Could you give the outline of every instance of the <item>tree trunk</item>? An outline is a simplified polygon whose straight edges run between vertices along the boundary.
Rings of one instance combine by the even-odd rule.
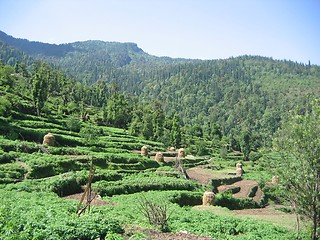
[[[315,182],[315,193],[313,203],[313,233],[312,240],[316,240],[318,239],[317,236],[318,218],[318,201],[319,189],[318,184],[319,180],[318,175]]]
[[[299,216],[296,203],[294,200],[291,200],[291,204],[294,210],[295,215],[296,219],[295,218],[296,222],[296,231],[297,231],[296,235],[296,239],[299,239],[300,223]]]

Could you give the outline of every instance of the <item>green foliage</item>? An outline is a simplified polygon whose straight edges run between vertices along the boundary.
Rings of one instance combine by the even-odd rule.
[[[128,102],[128,101],[123,94],[114,93],[111,97],[107,102],[107,107],[106,105],[104,120],[110,125],[116,127],[122,128],[126,128],[128,124],[131,120],[131,108]]]
[[[43,108],[48,97],[48,83],[50,75],[49,76],[49,72],[50,70],[48,68],[44,63],[39,69],[32,79],[32,97],[37,113],[38,117],[39,116],[41,111]]]
[[[253,220],[242,220],[229,217],[221,217],[206,211],[197,211],[187,208],[182,208],[181,210],[175,211],[170,220],[170,228],[174,231],[186,230],[189,232],[200,235],[208,235],[215,239],[278,239],[294,239],[295,237],[293,233],[286,229],[274,226],[275,225],[264,223],[262,224]]]
[[[81,122],[76,117],[72,116],[67,119],[65,125],[66,123],[66,126],[70,131],[79,132],[81,128]]]
[[[257,203],[255,202],[250,198],[241,199],[239,198],[235,198],[231,195],[233,194],[228,192],[222,192],[224,193],[220,193],[216,194],[215,199],[215,204],[222,207],[226,207],[232,210],[239,209],[255,208],[259,207]]]
[[[148,227],[150,226],[145,224],[146,220],[142,214],[136,211],[139,200],[142,195],[156,203],[168,204],[168,208],[172,213],[168,222],[169,228],[173,232],[185,231],[199,235],[209,236],[215,239],[281,239],[285,240],[290,239],[295,239],[295,233],[290,230],[284,228],[278,227],[273,224],[246,219],[241,219],[230,216],[219,216],[210,211],[198,210],[188,207],[181,207],[176,204],[170,204],[169,200],[177,196],[185,194],[187,195],[192,194],[185,191],[151,191],[147,192],[125,195],[116,195],[107,199],[117,204],[113,207],[108,209],[110,214],[114,215],[121,222],[126,225],[140,225]],[[299,239],[309,239],[302,232]],[[122,213],[127,217],[118,216],[118,212]]]
[[[127,194],[144,191],[157,190],[193,190],[198,187],[196,183],[184,179],[174,178],[175,177],[160,176],[153,174],[148,175],[142,174],[134,174],[125,178],[120,181],[109,182],[105,181],[100,181],[93,184],[94,189],[101,195],[105,195],[110,196],[121,194]]]
[[[106,215],[103,216],[97,212],[78,218],[75,212],[76,208],[74,203],[59,198],[53,194],[45,193],[29,193],[0,190],[0,201],[6,204],[1,204],[0,209],[0,235],[5,239],[90,239],[94,239],[104,237],[109,233],[121,233],[122,229],[116,221],[112,220]]]
[[[288,147],[282,153],[289,153],[287,160],[293,164],[285,169],[304,170],[300,180],[308,182],[303,198],[311,192],[312,178],[305,178],[307,169],[297,163],[301,159],[311,164],[311,159],[317,159],[318,141],[306,138],[318,139],[318,125],[309,124],[314,120],[318,121],[308,104],[307,95],[319,96],[319,84],[320,68],[286,61],[277,61],[268,58],[245,56],[223,60],[201,61],[152,57],[133,44],[108,43],[93,41],[55,46],[24,42],[20,46],[24,51],[40,56],[80,81],[71,80],[60,70],[53,69],[43,62],[36,62],[25,54],[0,42],[0,56],[2,61],[14,67],[0,65],[0,177],[1,201],[6,203],[0,206],[0,236],[4,235],[6,239],[23,239],[33,238],[44,239],[121,239],[118,230],[107,231],[111,217],[126,225],[135,224],[145,226],[145,218],[134,211],[141,192],[153,201],[157,199],[175,210],[168,224],[173,231],[183,230],[220,239],[293,239],[293,232],[258,222],[219,217],[209,212],[200,212],[186,206],[200,205],[203,190],[198,184],[182,178],[166,163],[160,163],[132,151],[149,144],[151,152],[162,151],[167,147],[185,147],[189,153],[203,155],[208,153],[208,158],[185,158],[184,167],[209,164],[213,170],[230,169],[243,158],[247,159],[245,167],[245,178],[258,180],[266,193],[266,198],[276,201],[284,201],[280,197],[288,188],[269,186],[265,183],[271,179],[270,163],[273,158],[267,159],[258,150],[262,147],[269,148],[274,133],[286,119],[286,113],[295,108],[300,113],[308,112],[308,119],[303,116],[297,120],[290,120],[286,130],[295,129],[289,139],[302,136],[304,145],[298,141],[286,144],[302,149],[306,148],[311,157],[294,156]],[[89,164],[92,160],[96,169],[93,186],[97,191],[117,204],[94,210],[88,221],[74,217],[74,205],[64,200],[56,204],[56,196],[41,192],[52,192],[60,196],[80,192],[88,177]],[[241,209],[254,206],[250,199],[238,200],[225,193],[216,196],[222,206]],[[43,136],[51,131],[55,136],[57,145],[53,147],[41,146]],[[213,186],[222,183],[221,179],[211,181]],[[128,127],[129,131],[105,126]],[[15,44],[21,41],[9,37],[10,43]],[[294,127],[306,121],[305,127],[300,129]],[[305,201],[300,206],[312,206],[311,202]],[[223,182],[232,183],[236,179],[228,178]],[[314,161],[313,169],[318,169],[318,162]],[[44,48],[48,50],[46,54],[41,53]],[[317,135],[310,134],[313,130]]]
[[[281,156],[281,160],[275,163],[281,180],[281,184],[284,188],[288,199],[292,202],[293,206],[296,206],[301,213],[310,218],[313,222],[312,239],[317,239],[320,235],[319,229],[320,207],[319,205],[320,199],[320,142],[319,138],[320,132],[320,110],[319,101],[315,101],[311,104],[306,106],[305,111],[301,114],[293,115],[284,123],[278,133],[278,137],[274,143],[280,152]]]
[[[178,204],[181,207],[186,206],[190,206],[201,205],[202,203],[202,199],[203,193],[201,192],[182,191],[181,191],[176,191],[175,193],[174,191],[168,199],[170,202]]]
[[[24,182],[19,182],[15,184],[10,184],[6,186],[6,189],[14,191],[39,192],[41,191],[50,192],[54,192],[60,196],[64,196],[72,194],[82,192],[81,186],[86,184],[89,174],[89,170],[81,170],[83,171],[70,172],[50,177],[51,178],[33,179],[29,179],[22,181]],[[95,173],[93,180],[93,182],[105,180],[103,181],[116,181],[122,179],[122,175],[114,171],[99,170],[98,168]]]
[[[10,101],[8,100],[6,96],[0,96],[0,116],[8,117],[9,116],[12,109],[12,105]]]
[[[95,140],[97,140],[97,138],[100,134],[100,131],[98,129],[91,125],[88,125],[86,126],[82,128],[81,128],[80,132],[80,136],[87,142],[91,142]]]
[[[181,143],[181,135],[180,122],[180,118],[178,114],[175,114],[172,121],[171,134],[171,143],[175,148],[179,148]]]

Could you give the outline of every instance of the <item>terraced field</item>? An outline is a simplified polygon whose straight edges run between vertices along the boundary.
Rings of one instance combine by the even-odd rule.
[[[217,205],[229,207],[230,202],[239,208],[248,207],[262,207],[263,194],[256,181],[250,181],[234,175],[234,165],[240,159],[232,155],[226,160],[213,156],[200,157],[188,155],[181,160],[181,168],[185,171],[186,175],[176,168],[177,152],[167,150],[161,143],[149,141],[129,135],[126,130],[94,125],[88,122],[82,122],[80,132],[68,130],[65,118],[48,119],[24,114],[15,114],[16,118],[11,119],[1,118],[0,123],[0,205],[0,239],[125,239],[248,239],[253,236],[262,236],[254,239],[290,239],[294,234],[292,230],[278,225],[247,219],[240,219],[235,216],[222,216],[211,211],[203,211],[191,206],[201,206],[203,192],[208,189],[217,189]],[[143,213],[143,208],[152,203],[156,206],[165,208],[167,216],[166,230],[173,233],[160,233],[161,226],[150,223]],[[53,146],[43,145],[43,137],[50,132],[55,138]],[[154,155],[159,151],[164,153],[164,162],[156,162]],[[140,150],[142,146],[148,146],[149,154],[142,157]],[[88,183],[90,169],[95,172]],[[90,185],[90,195],[83,193]],[[229,191],[233,192],[233,198],[229,198]],[[79,207],[85,210],[79,215]],[[232,201],[226,203],[226,199]]]

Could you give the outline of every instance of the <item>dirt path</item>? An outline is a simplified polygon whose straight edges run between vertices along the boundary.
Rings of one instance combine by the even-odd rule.
[[[296,228],[296,225],[295,214],[285,213],[275,209],[280,208],[284,206],[277,205],[275,206],[267,206],[264,208],[250,209],[236,210],[232,210],[232,212],[236,214],[238,217],[243,218],[248,218],[265,221],[270,222],[276,225],[280,226],[285,227],[292,230]]]
[[[232,184],[240,187],[240,191],[239,192],[234,194],[233,196],[236,198],[244,198],[248,197],[249,194],[252,187],[257,186],[258,186],[257,182],[252,180],[242,180]]]
[[[182,231],[174,233],[163,233],[159,231],[155,230],[147,229],[142,229],[138,227],[133,228],[135,229],[125,229],[125,234],[124,232],[123,237],[126,239],[131,239],[132,235],[135,233],[143,233],[143,240],[144,239],[149,240],[212,240],[212,238],[207,236],[200,236],[189,233],[185,231]],[[142,239],[142,238],[133,238],[136,239]]]

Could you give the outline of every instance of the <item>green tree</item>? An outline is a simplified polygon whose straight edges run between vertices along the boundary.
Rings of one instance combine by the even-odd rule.
[[[66,123],[66,126],[70,131],[79,132],[81,128],[81,121],[77,118],[74,116],[69,116],[66,120],[65,125]]]
[[[12,108],[12,104],[11,103],[6,96],[0,96],[0,116],[8,117],[10,114]]]
[[[12,88],[14,84],[14,80],[13,76],[14,70],[12,67],[8,66],[2,66],[1,61],[0,62],[0,90],[8,91],[12,90]]]
[[[32,82],[32,95],[34,106],[36,109],[37,115],[39,116],[44,105],[48,97],[48,81],[50,74],[49,69],[43,64],[33,77]]]
[[[251,151],[251,134],[249,130],[246,130],[242,132],[241,141],[240,140],[241,150],[244,156],[244,160],[248,160],[249,159],[249,155]]]
[[[157,141],[163,139],[164,128],[165,116],[164,112],[160,103],[161,102],[155,102],[153,108],[153,139]]]
[[[180,118],[178,114],[174,114],[173,120],[172,120],[171,137],[171,142],[172,144],[175,148],[179,148],[181,143],[181,131]]]
[[[128,101],[123,94],[113,93],[111,97],[107,102],[107,105],[104,112],[104,120],[110,125],[115,127],[126,128],[129,122],[130,123],[131,122],[132,114],[131,106],[130,106]]]
[[[320,194],[319,192],[320,184],[320,109],[319,102],[317,101],[307,108],[304,114],[290,116],[288,120],[284,122],[282,128],[278,131],[275,145],[283,158],[277,164],[281,185],[285,190],[286,195],[292,204],[297,207],[297,212],[311,219],[313,223],[312,238],[314,240],[318,239],[320,236],[320,230],[319,226],[320,220]]]

